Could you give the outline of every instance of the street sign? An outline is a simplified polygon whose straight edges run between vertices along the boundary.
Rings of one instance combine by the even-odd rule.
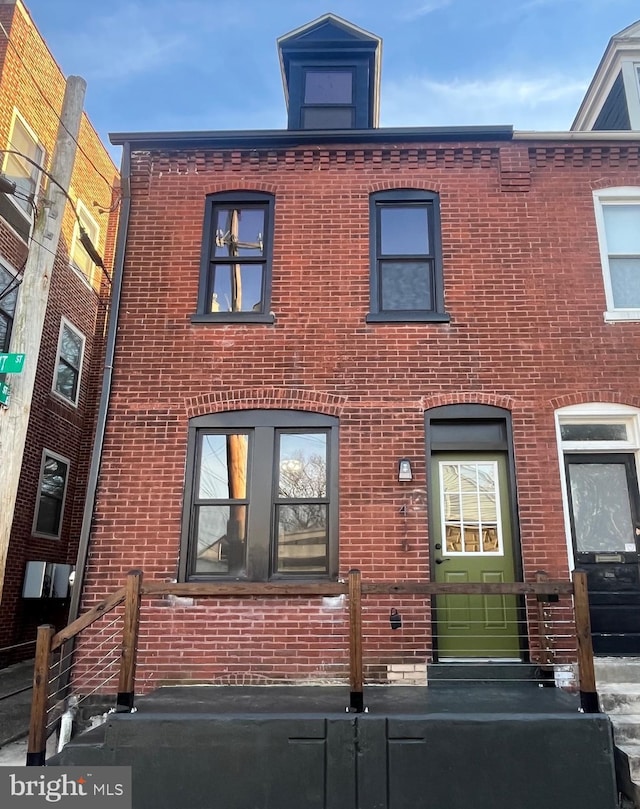
[[[27,355],[20,353],[0,353],[0,373],[21,373],[23,369],[25,357]]]
[[[9,403],[10,393],[10,386],[6,383],[0,383],[0,404],[8,407]]]

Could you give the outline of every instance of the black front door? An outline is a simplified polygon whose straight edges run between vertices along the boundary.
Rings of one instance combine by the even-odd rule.
[[[640,508],[634,455],[630,453],[609,454],[565,454],[565,461],[571,526],[576,568],[587,572],[594,652],[599,655],[640,655],[640,574],[638,548],[638,532]]]

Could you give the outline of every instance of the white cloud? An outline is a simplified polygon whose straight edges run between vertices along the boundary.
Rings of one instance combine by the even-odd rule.
[[[471,81],[438,81],[428,77],[414,77],[406,80],[383,83],[382,94],[382,122],[384,126],[441,126],[511,124],[517,129],[558,130],[568,129],[589,82],[556,75],[523,78],[514,76]]]
[[[401,19],[409,21],[429,14],[452,5],[453,0],[431,0],[428,2],[424,2],[419,5],[412,8],[408,8],[405,12],[401,13]]]

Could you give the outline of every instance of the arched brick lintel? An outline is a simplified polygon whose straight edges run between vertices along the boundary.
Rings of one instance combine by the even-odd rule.
[[[618,392],[608,391],[595,391],[580,391],[554,398],[549,401],[554,410],[565,407],[576,405],[593,403],[619,404],[637,408],[640,408],[640,396],[625,395]]]
[[[272,388],[266,388],[233,390],[211,393],[185,399],[186,412],[189,418],[209,414],[228,411],[258,409],[279,409],[315,412],[335,416],[340,416],[346,404],[346,397],[332,394],[301,389]]]
[[[485,392],[480,392],[469,391],[465,392],[450,392],[421,397],[420,401],[422,409],[426,411],[432,408],[446,405],[465,404],[476,404],[489,405],[502,408],[511,411],[514,409],[514,400],[512,397]]]

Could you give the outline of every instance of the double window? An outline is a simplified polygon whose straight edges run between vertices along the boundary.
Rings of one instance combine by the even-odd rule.
[[[100,272],[87,252],[81,241],[81,227],[86,232],[95,247],[99,242],[99,227],[82,201],[78,200],[76,205],[77,217],[74,227],[70,250],[70,264],[92,287],[98,288],[100,284]]]
[[[640,187],[621,187],[604,189],[594,192],[595,209],[607,307],[605,320],[640,320]]]
[[[207,196],[206,204],[198,306],[198,313],[191,319],[195,322],[204,321],[237,322],[274,322],[270,313],[271,269],[274,199],[272,195],[264,193],[245,193],[235,194],[226,192]]]
[[[424,191],[399,189],[371,194],[370,202],[370,223],[371,303],[367,321],[446,321],[450,318],[444,311],[444,301],[440,231],[439,199],[437,194]]]
[[[190,426],[181,572],[183,579],[223,577],[256,581],[283,578],[325,578],[337,575],[337,419],[318,414],[276,410],[234,412],[194,418]]]
[[[70,462],[69,460],[48,450],[43,451],[39,485],[39,492],[34,519],[33,530],[34,535],[52,538],[60,538]]]
[[[85,341],[85,337],[67,321],[63,318],[61,325],[58,347],[56,367],[53,384],[53,391],[72,404],[77,406],[79,395],[79,389]]]

